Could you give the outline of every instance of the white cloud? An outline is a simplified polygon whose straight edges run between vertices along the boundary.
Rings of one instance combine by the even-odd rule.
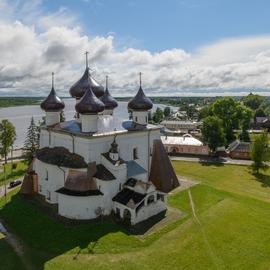
[[[243,94],[255,89],[266,95],[270,87],[270,36],[247,37],[223,40],[198,48],[193,54],[178,48],[152,53],[150,51],[131,48],[117,49],[113,35],[91,37],[87,36],[76,22],[76,18],[65,8],[61,8],[54,13],[45,14],[42,8],[41,1],[35,0],[25,2],[17,0],[15,5],[10,5],[4,0],[0,0],[0,13],[4,12],[7,16],[0,16],[0,94],[46,95],[50,88],[50,75],[53,70],[56,74],[56,85],[60,95],[68,95],[68,89],[82,74],[84,67],[84,53],[87,49],[90,53],[90,64],[98,81],[104,82],[105,74],[109,74],[112,91],[115,95],[132,95],[137,91],[138,83],[138,73],[143,71],[143,84],[147,93],[153,95],[178,95]],[[30,15],[26,21],[22,18],[27,9]],[[22,12],[17,12],[20,6]]]

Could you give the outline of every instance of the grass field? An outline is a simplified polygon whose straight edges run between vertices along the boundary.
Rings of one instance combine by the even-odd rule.
[[[257,178],[250,173],[248,167],[231,165],[217,166],[213,165],[207,166],[190,162],[174,162],[173,164],[178,174],[187,177],[201,181],[199,185],[190,188],[198,220],[193,217],[188,190],[169,196],[169,204],[188,213],[185,217],[143,240],[135,236],[129,234],[119,226],[108,222],[101,224],[90,224],[67,226],[52,219],[18,196],[15,191],[11,193],[9,203],[4,206],[0,200],[0,218],[5,221],[11,232],[16,234],[22,239],[25,249],[25,258],[33,269],[134,269],[270,269],[270,236],[269,232],[270,224],[270,190],[268,182],[270,171],[267,171],[265,176],[259,175]],[[13,262],[21,263],[9,247],[9,259],[5,260],[6,264],[2,264],[2,259],[0,254],[1,267],[6,266],[2,269],[22,269],[8,263],[14,257]],[[0,249],[5,241],[2,239],[0,243]]]

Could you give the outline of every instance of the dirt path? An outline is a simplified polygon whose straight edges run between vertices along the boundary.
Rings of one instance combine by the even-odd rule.
[[[205,231],[203,226],[196,213],[196,209],[195,206],[190,189],[188,189],[188,193],[193,216],[195,221],[199,226],[199,228],[201,232],[206,246],[209,254],[209,256],[212,260],[213,264],[215,265],[216,269],[223,269],[223,267],[220,267],[223,265],[223,261],[216,255],[208,239],[207,233]]]
[[[10,245],[21,260],[26,270],[31,270],[33,269],[31,263],[25,258],[25,254],[23,246],[21,241],[15,235],[11,233],[2,225],[1,220],[0,219],[1,228],[5,228],[6,229],[1,232],[4,236],[4,240]]]

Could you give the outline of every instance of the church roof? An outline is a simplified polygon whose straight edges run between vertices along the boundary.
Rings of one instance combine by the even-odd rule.
[[[54,78],[53,80],[54,75],[52,72],[52,87],[50,92],[46,99],[42,102],[40,106],[41,108],[42,109],[47,112],[57,112],[63,110],[65,106],[64,102],[56,95],[56,92],[54,88]]]
[[[117,194],[112,200],[119,203],[127,206],[127,205],[131,200],[133,201],[135,205],[139,203],[145,198],[146,194],[142,194],[134,191],[127,188],[125,188]]]
[[[85,93],[88,88],[91,87],[96,97],[101,97],[104,93],[104,89],[92,76],[90,72],[90,70],[88,66],[88,52],[85,53],[86,57],[86,68],[84,73],[82,77],[73,85],[71,87],[69,91],[71,96],[75,98],[80,99]]]
[[[139,111],[147,111],[153,108],[153,104],[151,100],[145,96],[143,89],[140,87],[135,97],[128,102],[128,108],[132,110]]]
[[[63,147],[55,147],[51,148],[49,147],[46,147],[39,149],[36,152],[36,158],[46,163],[58,166],[61,166],[69,168],[87,168],[87,163],[85,162],[83,157],[77,154],[69,152],[69,150]]]
[[[148,98],[146,97],[141,85],[141,77],[142,73],[140,73],[140,86],[138,91],[135,97],[128,102],[128,107],[130,110],[141,111],[147,111],[151,109],[152,109],[153,105],[152,101]]]
[[[55,191],[58,193],[71,196],[82,196],[80,197],[87,196],[96,196],[103,195],[103,193],[99,190],[94,190],[80,191],[76,191],[67,189],[64,187],[61,188]]]
[[[179,186],[179,182],[171,163],[169,158],[163,145],[161,140],[154,140],[153,145],[152,161],[149,179],[155,186],[158,190],[167,193]]]
[[[71,96],[75,98],[80,98],[84,95],[86,91],[89,86],[93,89],[94,94],[98,97],[100,97],[104,95],[104,87],[99,84],[92,76],[88,67],[86,67],[85,71],[82,77],[73,85],[71,87],[69,91]]]
[[[94,176],[95,177],[101,180],[107,181],[114,180],[116,179],[114,175],[104,166],[102,164],[98,164],[97,167],[97,171]]]
[[[98,190],[96,183],[91,176],[90,178],[87,171],[69,170],[69,172],[64,186],[66,190],[67,189],[73,191],[84,192],[92,190]]]
[[[78,113],[83,114],[98,114],[98,113],[103,111],[104,109],[104,105],[94,94],[91,87],[89,85],[84,95],[79,102],[79,103],[76,104],[75,108]]]
[[[100,100],[104,103],[105,107],[105,109],[111,110],[116,108],[118,105],[117,101],[110,95],[108,88],[108,76],[106,76],[106,89],[104,95],[100,97]]]
[[[147,172],[144,168],[135,161],[133,160],[129,160],[131,161],[126,161],[127,167],[127,177],[129,178],[137,175],[142,174]]]

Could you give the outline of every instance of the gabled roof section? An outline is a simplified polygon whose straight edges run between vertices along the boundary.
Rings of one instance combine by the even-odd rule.
[[[133,160],[129,160],[131,161],[126,161],[127,167],[127,176],[128,178],[141,174],[146,173],[147,171],[135,161]]]
[[[127,188],[125,188],[117,194],[112,200],[121,204],[128,206],[129,202],[131,201],[136,205],[142,201],[145,198],[146,194],[144,194],[138,193],[134,191]]]
[[[154,140],[153,144],[153,148],[152,161],[150,174],[149,181],[150,181],[154,184],[157,189],[158,190],[167,193],[179,186],[179,182],[172,165],[164,147],[161,141],[162,140]]]

